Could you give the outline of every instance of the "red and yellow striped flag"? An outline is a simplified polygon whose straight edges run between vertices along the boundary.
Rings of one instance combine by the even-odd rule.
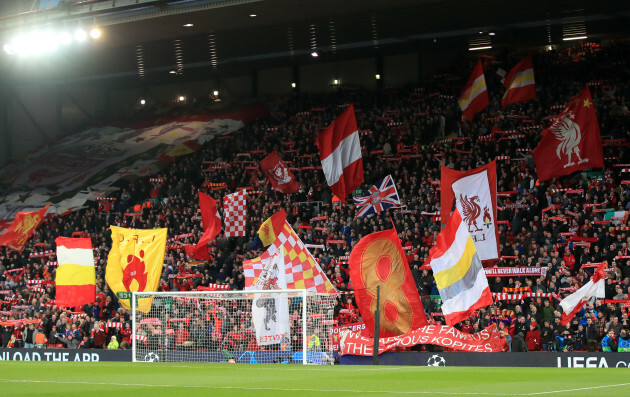
[[[95,302],[95,270],[92,243],[90,238],[75,238],[59,237],[55,240],[57,247],[57,258],[59,266],[56,272],[56,304],[60,306],[69,307],[76,307]]]

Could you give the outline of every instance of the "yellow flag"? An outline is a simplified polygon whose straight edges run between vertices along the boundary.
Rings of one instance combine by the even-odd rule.
[[[167,237],[167,228],[146,230],[136,229],[128,229],[114,226],[110,226],[112,233],[112,248],[109,254],[106,271],[106,281],[110,288],[118,297],[123,307],[129,310],[131,309],[131,292],[156,292],[162,271]],[[137,310],[147,313],[151,309],[152,298],[138,299]]]

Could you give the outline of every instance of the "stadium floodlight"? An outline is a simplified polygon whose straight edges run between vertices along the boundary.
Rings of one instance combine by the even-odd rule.
[[[101,30],[99,28],[95,27],[90,30],[90,37],[94,38],[92,39],[96,39],[100,38],[101,34]]]
[[[259,364],[313,364],[328,365],[333,363],[333,311],[336,301],[336,295],[313,294],[304,290],[263,290],[222,291],[159,292],[134,292],[124,299],[130,299],[132,322],[132,361],[137,362],[214,362]],[[229,326],[216,329],[215,320]],[[143,308],[151,310],[147,315],[136,308]]]
[[[481,46],[479,47],[471,47],[470,46],[469,51],[484,50],[486,49],[490,49],[493,47],[491,46]]]
[[[582,40],[587,39],[587,36],[585,35],[581,35],[583,36],[574,36],[564,37],[563,40],[564,41],[578,40]]]
[[[87,33],[82,29],[77,29],[74,33],[74,37],[77,42],[83,42],[87,40]]]

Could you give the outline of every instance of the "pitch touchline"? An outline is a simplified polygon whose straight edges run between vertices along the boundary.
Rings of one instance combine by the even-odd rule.
[[[628,386],[630,383],[625,383],[621,384],[605,385],[599,386],[595,386],[580,388],[561,390],[552,391],[538,392],[534,392],[527,394],[529,396],[540,395],[558,393],[570,392],[596,389],[612,387]]]
[[[385,391],[369,390],[316,389],[296,388],[274,388],[252,387],[222,386],[199,385],[143,384],[132,383],[98,382],[62,381],[44,380],[12,379],[0,379],[0,382],[9,383],[42,383],[65,384],[92,385],[125,386],[156,387],[191,388],[216,389],[255,390],[293,391],[312,392],[319,392],[374,393],[401,394],[407,395],[420,394],[457,395],[503,396],[531,396],[548,394],[572,392],[614,387],[626,386],[630,385],[630,383],[597,386],[541,392],[521,393],[503,393],[499,394],[475,392],[455,392],[433,391],[395,391],[389,390]]]
[[[327,393],[334,392],[357,393],[374,393],[415,395],[413,394],[454,395],[471,395],[494,396],[505,396],[505,393],[499,394],[471,392],[452,392],[430,391],[399,391],[385,390],[381,391],[373,390],[346,390],[324,389],[288,388],[241,387],[233,386],[188,385],[150,384],[122,383],[67,381],[39,380],[0,379],[0,382],[9,383],[42,383],[65,384],[92,385],[123,386],[158,387],[189,388],[222,389],[247,390],[262,390],[308,392],[318,392]]]

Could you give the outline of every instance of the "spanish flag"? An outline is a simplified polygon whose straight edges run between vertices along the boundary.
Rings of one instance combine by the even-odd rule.
[[[91,238],[75,238],[59,237],[55,240],[57,248],[57,258],[59,265],[56,271],[56,298],[55,303],[60,306],[67,307],[76,307],[95,302],[95,268]]]
[[[134,229],[128,229],[114,226],[110,226],[112,233],[112,248],[109,254],[106,272],[106,281],[110,288],[117,296],[124,308],[131,310],[131,292],[156,292],[162,271],[167,237],[167,228],[146,230]],[[138,300],[136,309],[145,313],[149,312],[152,304],[152,298],[144,298]]]

